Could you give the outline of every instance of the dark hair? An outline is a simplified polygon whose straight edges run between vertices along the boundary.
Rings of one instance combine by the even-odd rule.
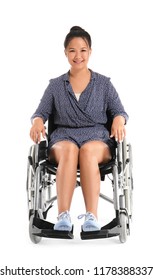
[[[88,32],[85,31],[85,30],[78,26],[73,26],[70,30],[70,31],[66,36],[64,43],[64,47],[66,48],[71,40],[75,37],[80,37],[85,40],[88,44],[91,49],[91,38]]]

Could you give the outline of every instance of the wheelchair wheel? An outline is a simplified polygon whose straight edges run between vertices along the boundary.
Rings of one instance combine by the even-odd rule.
[[[30,217],[29,224],[29,235],[32,242],[36,244],[40,242],[42,238],[43,237],[38,236],[33,234],[33,230],[34,226],[33,223],[34,219],[34,215],[33,213]]]
[[[32,159],[33,164],[32,167],[30,163],[28,159],[27,170],[27,180],[26,184],[27,196],[28,206],[29,214],[29,218],[30,220],[30,216],[33,214],[34,204],[34,182],[35,178],[34,169],[34,161],[35,151],[35,147],[34,145],[30,148],[29,157],[33,158]]]
[[[128,231],[127,220],[128,222],[127,216],[126,214],[122,212],[121,214],[120,212],[120,227],[121,225],[119,239],[121,243],[125,243],[127,240]]]

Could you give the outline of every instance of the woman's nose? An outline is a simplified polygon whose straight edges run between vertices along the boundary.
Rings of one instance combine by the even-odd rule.
[[[76,51],[75,56],[75,58],[79,58],[77,59],[81,58],[81,53],[78,51]]]

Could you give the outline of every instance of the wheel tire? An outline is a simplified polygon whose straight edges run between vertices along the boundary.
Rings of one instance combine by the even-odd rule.
[[[119,239],[121,243],[125,243],[127,240],[128,231],[127,226],[127,217],[125,213],[120,213],[120,227],[121,225]]]
[[[34,218],[34,214],[33,213],[30,217],[29,224],[29,235],[32,242],[36,244],[40,242],[42,237],[38,236],[33,234],[33,226],[34,228],[33,222]]]
[[[34,175],[31,168],[29,161],[28,159],[27,168],[27,175],[26,186],[27,198],[29,214],[29,220],[32,213],[34,206]],[[33,163],[34,162],[35,150],[34,144],[30,149],[29,156],[33,157],[32,158]]]

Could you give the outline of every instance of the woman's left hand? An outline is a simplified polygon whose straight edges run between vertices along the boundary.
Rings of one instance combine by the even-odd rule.
[[[112,138],[113,136],[117,142],[122,142],[125,136],[126,136],[125,123],[125,118],[122,116],[116,116],[113,120],[112,126],[111,129],[111,133],[110,137]]]

